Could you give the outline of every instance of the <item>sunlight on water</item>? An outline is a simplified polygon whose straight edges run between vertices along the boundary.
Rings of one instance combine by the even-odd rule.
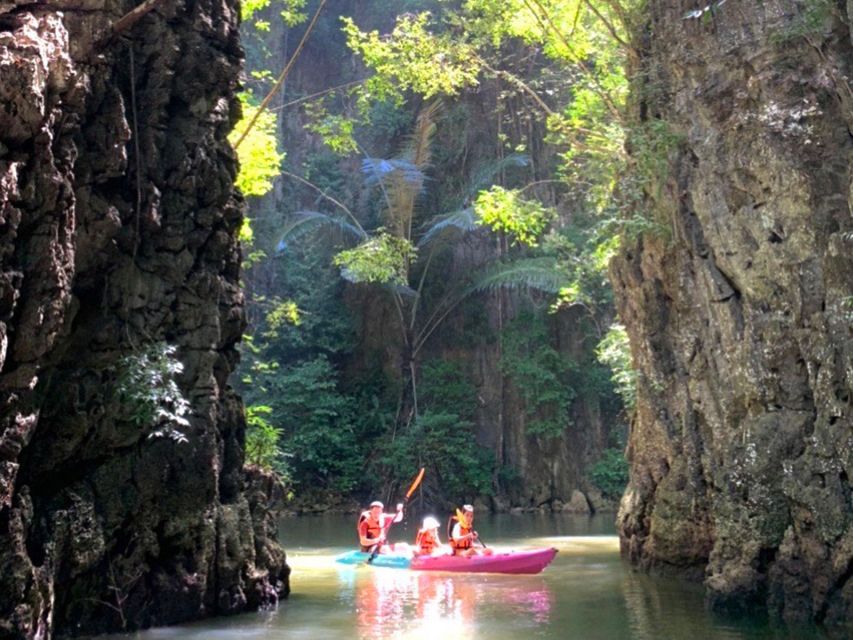
[[[352,548],[354,536],[352,518],[336,517],[290,519],[282,522],[282,540],[288,550],[293,594],[275,610],[135,634],[141,640],[277,640],[281,639],[332,640],[445,640],[509,640],[526,639],[566,640],[811,640],[823,637],[812,629],[783,630],[771,628],[761,621],[727,620],[712,616],[704,607],[700,586],[638,574],[622,563],[611,519],[530,515],[484,517],[477,528],[497,551],[551,546],[559,550],[554,562],[539,575],[457,574],[335,564],[335,556]],[[413,531],[401,525],[391,537],[402,542],[413,537]]]

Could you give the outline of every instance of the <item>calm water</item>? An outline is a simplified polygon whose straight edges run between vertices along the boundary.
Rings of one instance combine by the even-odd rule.
[[[487,545],[505,548],[553,546],[560,550],[556,559],[542,574],[534,576],[462,575],[420,573],[402,570],[336,565],[332,557],[354,546],[354,517],[303,517],[283,520],[281,534],[293,571],[291,578],[293,594],[274,611],[224,618],[179,627],[160,629],[118,638],[202,640],[345,639],[454,639],[515,640],[522,638],[593,640],[743,640],[766,639],[807,640],[826,637],[811,629],[778,629],[759,621],[731,620],[711,615],[704,609],[701,590],[697,585],[639,575],[621,562],[611,516],[585,517],[524,514],[479,517],[476,526]],[[414,537],[413,523],[392,528],[391,540],[411,541]]]

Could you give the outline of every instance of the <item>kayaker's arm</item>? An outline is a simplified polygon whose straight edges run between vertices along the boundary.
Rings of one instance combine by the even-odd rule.
[[[397,504],[397,509],[396,513],[393,518],[389,523],[389,528],[391,523],[397,523],[402,521],[404,516],[403,510],[404,506],[402,502]],[[390,518],[393,517],[389,514],[385,514]]]

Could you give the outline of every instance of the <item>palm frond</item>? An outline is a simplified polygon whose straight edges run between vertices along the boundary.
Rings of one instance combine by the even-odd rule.
[[[432,219],[417,244],[418,248],[423,247],[447,232],[454,231],[459,231],[463,233],[467,233],[476,230],[479,226],[472,206],[464,209],[459,210],[446,214],[438,216]]]
[[[409,142],[409,154],[414,165],[423,171],[428,167],[431,159],[431,153],[432,139],[437,128],[436,120],[442,108],[441,100],[436,100],[422,108],[418,114],[415,127]]]
[[[415,186],[420,190],[421,186],[425,179],[425,175],[415,164],[408,160],[397,158],[388,159],[368,157],[362,160],[362,170],[365,175],[365,184],[369,186],[375,186],[387,180],[393,176],[397,177],[407,184]]]
[[[339,232],[343,235],[360,241],[367,237],[363,230],[341,217],[314,211],[303,210],[292,214],[288,223],[283,230],[280,240],[291,241],[304,235],[325,228]]]
[[[399,237],[411,240],[417,198],[423,191],[427,178],[425,172],[429,165],[432,138],[436,128],[435,119],[441,104],[435,101],[422,109],[418,116],[415,128],[402,152],[397,157],[390,159],[366,158],[361,162],[367,186],[378,185],[382,188],[386,200],[388,225]]]
[[[530,162],[530,158],[526,155],[522,154],[512,154],[498,160],[486,163],[478,167],[472,174],[468,188],[467,196],[472,199],[476,196],[479,191],[488,187],[494,182],[495,176],[510,168],[517,168],[529,166]]]
[[[565,274],[560,271],[552,258],[526,258],[508,262],[500,263],[475,274],[472,283],[465,291],[465,295],[479,291],[491,291],[499,289],[523,290],[532,289],[554,293],[559,292],[561,288],[567,285],[568,280]]]

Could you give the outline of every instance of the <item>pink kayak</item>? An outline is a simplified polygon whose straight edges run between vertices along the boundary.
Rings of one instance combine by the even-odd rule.
[[[421,556],[413,558],[409,568],[413,570],[477,573],[535,574],[541,572],[554,558],[557,552],[555,548],[538,549],[497,553],[489,556],[481,555],[467,557],[447,555],[431,556]]]

